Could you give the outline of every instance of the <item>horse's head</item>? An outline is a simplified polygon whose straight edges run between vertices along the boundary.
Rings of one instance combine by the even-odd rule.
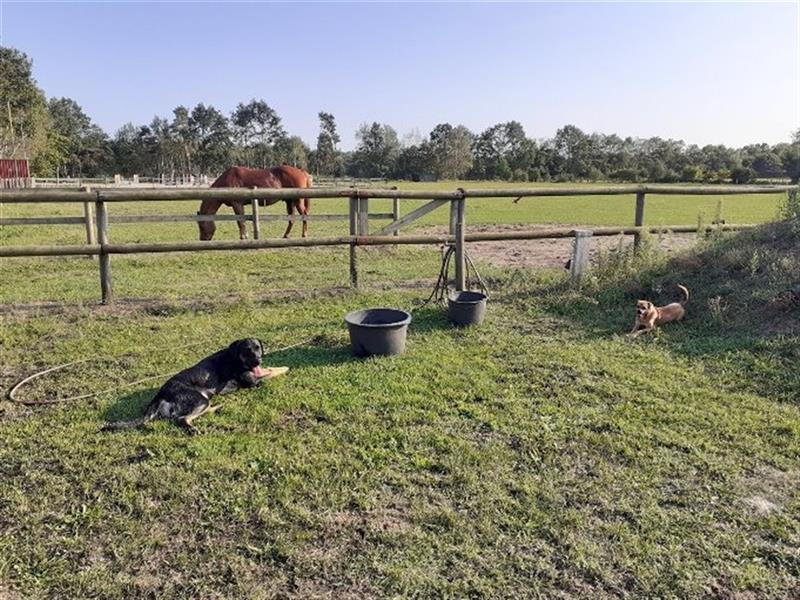
[[[199,239],[202,241],[209,241],[213,238],[216,228],[215,222],[211,220],[207,221],[198,221],[199,235]],[[199,215],[204,214],[199,211],[196,213]]]

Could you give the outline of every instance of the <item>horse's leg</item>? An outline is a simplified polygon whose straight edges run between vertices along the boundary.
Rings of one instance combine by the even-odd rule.
[[[286,203],[287,215],[291,217],[295,212],[295,203],[292,201],[287,201]],[[288,219],[287,227],[283,236],[283,238],[288,238],[293,226],[293,221]]]
[[[308,216],[309,212],[309,199],[300,199],[299,204],[299,208],[303,217]],[[307,237],[308,225],[308,221],[304,218],[302,225],[302,237],[305,238]]]
[[[248,236],[247,237],[247,233],[246,222],[238,219],[237,223],[239,230],[240,236],[240,240],[246,240]],[[244,216],[244,208],[242,203],[238,202],[232,202],[231,205],[234,211],[237,216]]]

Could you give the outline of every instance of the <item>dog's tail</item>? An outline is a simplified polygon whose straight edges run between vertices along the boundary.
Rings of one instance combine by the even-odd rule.
[[[141,417],[140,418],[126,421],[107,422],[99,431],[117,431],[136,428],[144,426],[147,423],[155,418],[156,414],[154,413],[148,413]]]
[[[689,299],[689,293],[688,289],[684,286],[679,284],[677,287],[680,289],[683,294],[684,298],[678,302],[682,305],[680,306],[684,306],[688,303]]]

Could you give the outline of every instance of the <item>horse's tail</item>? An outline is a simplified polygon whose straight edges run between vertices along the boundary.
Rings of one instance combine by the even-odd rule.
[[[311,174],[307,174],[306,181],[306,187],[309,188],[313,187],[313,179]],[[307,213],[310,209],[310,204],[311,198],[306,197],[304,200],[305,206]]]
[[[681,285],[676,286],[680,289],[683,294],[683,299],[678,302],[682,305],[680,306],[684,306],[688,303],[689,297],[689,292],[688,290],[685,286]]]

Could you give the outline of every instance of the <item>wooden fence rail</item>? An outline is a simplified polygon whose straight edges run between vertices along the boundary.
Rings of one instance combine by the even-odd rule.
[[[655,194],[660,195],[722,195],[771,194],[798,190],[797,186],[790,185],[774,186],[756,186],[740,185],[718,186],[642,185],[621,186],[589,186],[581,188],[472,189],[459,189],[454,191],[339,188],[318,188],[250,189],[238,188],[216,189],[121,189],[111,188],[88,191],[48,189],[0,190],[0,203],[56,203],[94,201],[112,202],[201,200],[211,198],[230,200],[318,198],[404,199],[425,200],[453,200],[475,198],[483,198],[499,200],[512,198],[611,195]]]
[[[99,255],[102,302],[109,303],[113,298],[110,255],[119,254],[262,249],[345,245],[350,247],[350,283],[355,288],[358,284],[357,247],[373,245],[428,244],[454,244],[456,251],[456,289],[463,290],[465,286],[465,244],[470,242],[559,238],[575,238],[571,275],[576,279],[582,276],[588,260],[589,245],[592,237],[633,234],[637,248],[643,232],[697,232],[699,228],[691,226],[644,227],[644,219],[646,194],[712,195],[797,193],[797,186],[673,186],[635,185],[631,186],[599,186],[575,188],[461,189],[453,191],[418,191],[340,188],[280,189],[166,189],[30,190],[0,191],[0,203],[83,203],[85,217],[35,217],[0,219],[0,225],[85,224],[87,229],[87,245],[37,246],[0,246],[0,257]],[[466,232],[466,205],[469,198],[503,199],[514,198],[515,202],[527,197],[559,197],[589,195],[635,195],[634,227],[603,227],[591,229],[554,228],[523,231],[470,234]],[[258,238],[259,221],[292,220],[349,220],[349,236],[301,239],[119,244],[110,243],[109,223],[229,220],[252,221]],[[124,202],[171,201],[199,200],[205,198],[222,198],[252,201],[253,215],[144,215],[111,217],[108,213],[109,204]],[[259,216],[257,199],[305,198],[348,198],[349,215],[279,216]],[[450,227],[447,235],[399,236],[399,230],[432,210],[450,204]],[[369,199],[392,199],[392,213],[368,213]],[[401,218],[400,199],[429,200],[426,204]],[[392,220],[390,224],[370,237],[369,217]],[[738,230],[752,225],[721,225],[707,230]],[[91,209],[93,203],[96,211],[96,223]]]

